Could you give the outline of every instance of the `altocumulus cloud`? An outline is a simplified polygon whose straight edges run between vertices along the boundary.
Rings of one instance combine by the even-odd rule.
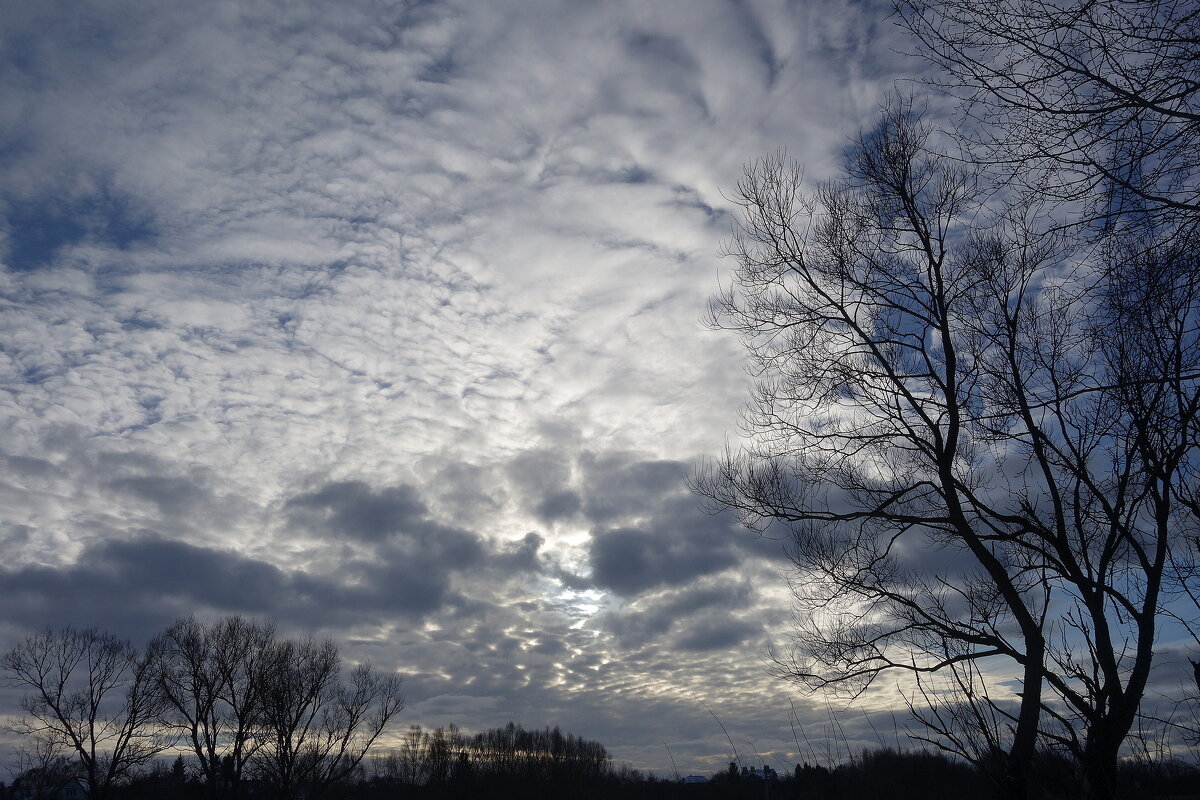
[[[0,1],[0,422],[1,633],[7,642],[42,623],[95,623],[138,638],[183,613],[274,616],[286,630],[338,635],[352,655],[407,673],[411,722],[483,728],[516,718],[528,725],[557,724],[607,742],[619,758],[659,767],[665,738],[686,770],[714,769],[726,756],[722,735],[694,700],[705,697],[731,727],[784,754],[791,740],[780,689],[764,678],[757,651],[788,624],[777,543],[756,540],[701,512],[681,481],[696,456],[718,448],[746,386],[732,342],[700,333],[697,320],[718,273],[713,255],[734,217],[725,197],[746,160],[785,145],[819,175],[897,72],[882,9],[870,3],[697,0],[679,9],[636,2],[230,2],[218,4],[125,0],[101,4]]]

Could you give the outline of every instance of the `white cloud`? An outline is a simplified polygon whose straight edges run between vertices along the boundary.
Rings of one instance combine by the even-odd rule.
[[[0,412],[6,570],[82,569],[78,555],[142,537],[245,561],[302,600],[325,590],[333,619],[369,601],[339,582],[338,569],[356,570],[355,546],[295,530],[287,501],[337,482],[417,486],[435,521],[478,537],[496,552],[516,552],[530,530],[545,536],[543,572],[506,578],[490,566],[445,576],[445,605],[428,612],[436,632],[373,607],[354,647],[413,672],[411,720],[480,728],[517,718],[529,726],[558,722],[583,735],[626,742],[618,756],[661,767],[658,743],[705,721],[692,696],[705,698],[762,743],[787,728],[778,688],[762,672],[753,636],[738,641],[722,611],[695,623],[684,660],[664,642],[630,651],[593,615],[552,599],[570,570],[586,582],[590,470],[635,460],[688,460],[719,447],[746,388],[735,344],[697,324],[720,268],[714,253],[732,221],[729,193],[745,161],[784,146],[819,172],[874,105],[893,69],[879,10],[819,2],[694,2],[680,9],[634,2],[432,3],[406,9],[373,3],[62,3],[0,0],[7,60],[0,72],[0,212],[6,249],[0,248]],[[510,479],[510,466],[541,450],[557,452],[568,470],[554,498]],[[715,768],[725,755],[719,728],[674,751],[687,769]],[[757,635],[783,623],[778,596],[763,592],[744,610]],[[676,484],[654,516],[682,515],[686,496]],[[137,630],[120,601],[114,597],[105,625]],[[739,566],[729,572],[772,569],[738,544]],[[162,600],[162,613],[187,610],[182,596]],[[629,614],[608,596],[597,607]],[[33,622],[12,617],[5,631]]]

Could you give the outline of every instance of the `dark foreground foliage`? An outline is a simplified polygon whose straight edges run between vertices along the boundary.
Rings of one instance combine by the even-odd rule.
[[[987,777],[975,767],[937,753],[873,750],[833,769],[803,764],[764,780],[761,771],[740,770],[735,763],[699,783],[662,779],[610,764],[601,745],[554,729],[528,730],[512,723],[505,727],[466,737],[452,727],[431,732],[411,729],[405,747],[374,758],[346,782],[330,788],[324,796],[336,800],[559,800],[824,800],[988,800],[996,796]],[[1200,770],[1189,764],[1167,760],[1155,762],[1124,762],[1121,767],[1119,797],[1129,800],[1189,800],[1200,797]],[[181,758],[171,765],[160,764],[114,789],[113,797],[124,800],[191,799],[210,797],[203,783],[189,776]],[[1042,751],[1030,766],[1034,777],[1033,800],[1077,800],[1085,795],[1078,767],[1068,758]],[[20,777],[7,792],[0,788],[0,798],[35,798],[36,775]],[[278,793],[266,783],[250,780],[242,788],[239,797],[274,800]],[[56,797],[49,790],[40,797]]]

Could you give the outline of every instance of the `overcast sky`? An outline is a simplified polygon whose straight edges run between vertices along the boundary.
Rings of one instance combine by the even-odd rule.
[[[48,623],[97,624],[138,641],[182,615],[274,617],[284,632],[337,637],[348,656],[402,672],[409,702],[400,723],[483,729],[513,720],[532,728],[550,724],[602,742],[618,760],[667,772],[667,743],[681,772],[711,772],[729,760],[730,745],[702,702],[718,714],[744,758],[756,749],[776,767],[815,757],[795,750],[787,687],[768,677],[759,653],[787,635],[789,611],[781,547],[704,513],[683,482],[700,457],[722,450],[748,386],[736,340],[699,325],[706,301],[733,265],[716,256],[735,219],[730,197],[745,162],[784,149],[821,177],[898,78],[916,71],[881,4],[810,0],[339,2],[0,1],[0,594],[0,645]],[[825,701],[791,693],[812,745],[833,731]],[[855,746],[877,743],[858,707],[838,718]],[[859,705],[870,711],[895,705],[894,689],[882,685]]]

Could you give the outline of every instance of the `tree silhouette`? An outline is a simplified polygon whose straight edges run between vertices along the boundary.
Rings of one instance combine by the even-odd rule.
[[[273,626],[259,624],[235,615],[207,625],[191,617],[179,620],[152,639],[148,649],[154,683],[162,702],[162,723],[182,735],[195,755],[207,793],[215,798],[225,786],[231,795],[237,796],[244,769],[262,740],[264,690],[271,678],[266,668],[274,634]]]
[[[105,798],[114,784],[151,761],[171,743],[172,737],[163,735],[155,728],[161,705],[154,688],[149,660],[137,652],[128,642],[94,628],[75,629],[69,626],[57,629],[48,628],[25,639],[4,654],[0,663],[8,674],[11,685],[27,690],[21,703],[24,716],[9,726],[17,733],[60,742],[77,757],[92,798]]]
[[[776,660],[780,675],[807,685],[859,691],[883,672],[927,673],[1001,661],[1020,675],[1021,691],[1009,704],[984,693],[976,697],[1004,722],[1007,753],[1001,772],[1006,795],[1021,798],[1029,791],[1026,770],[1042,736],[1071,750],[1085,765],[1093,798],[1112,795],[1118,753],[1145,693],[1171,554],[1196,526],[1187,506],[1193,492],[1200,399],[1200,273],[1188,239],[1147,242],[1142,227],[1090,251],[1048,223],[1046,206],[1026,199],[1001,213],[977,204],[980,175],[932,147],[933,131],[901,100],[848,151],[841,178],[803,190],[800,167],[775,157],[751,165],[738,189],[744,220],[729,249],[737,263],[734,280],[711,304],[710,324],[740,334],[757,380],[742,422],[748,442],[697,473],[692,484],[718,510],[733,510],[750,527],[786,530],[795,571],[795,649]]]

